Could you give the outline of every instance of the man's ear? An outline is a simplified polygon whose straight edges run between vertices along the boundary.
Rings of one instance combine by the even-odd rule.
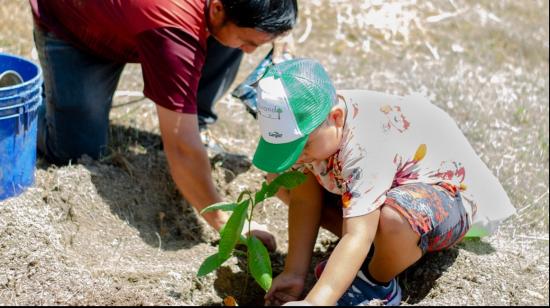
[[[225,21],[225,10],[223,4],[220,0],[211,0],[209,4],[208,11],[209,16],[208,16],[210,21],[214,26],[218,26],[223,24]]]
[[[336,127],[340,128],[344,126],[345,120],[345,112],[343,107],[339,104],[337,105],[332,107],[332,108],[329,114],[329,119],[333,122]]]

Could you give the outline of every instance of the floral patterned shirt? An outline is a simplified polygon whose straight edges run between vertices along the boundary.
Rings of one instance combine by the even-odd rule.
[[[321,185],[330,192],[342,195],[343,217],[352,217],[368,214],[382,205],[386,197],[386,192],[396,186],[419,182],[430,184],[444,182],[461,191],[465,206],[470,218],[489,233],[493,231],[499,222],[515,212],[507,195],[498,181],[475,152],[452,118],[424,97],[417,94],[404,97],[363,90],[338,91],[340,100],[345,102],[347,109],[343,138],[338,152],[326,160],[294,167],[304,167],[313,172]]]

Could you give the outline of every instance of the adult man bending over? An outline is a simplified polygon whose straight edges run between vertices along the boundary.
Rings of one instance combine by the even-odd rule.
[[[91,1],[69,0],[30,0],[35,23],[35,42],[44,73],[45,87],[45,106],[39,116],[39,139],[38,150],[51,162],[62,164],[86,154],[96,159],[107,153],[109,114],[114,93],[125,63],[141,63],[144,81],[144,95],[155,102],[163,143],[172,177],[186,200],[199,211],[210,204],[222,201],[212,182],[210,164],[199,134],[199,127],[215,121],[216,116],[212,111],[213,104],[227,89],[235,77],[243,52],[252,52],[260,45],[270,42],[277,36],[288,31],[294,26],[297,16],[297,1],[293,0],[145,0],[124,1],[114,0]],[[228,219],[227,214],[219,211],[203,215],[209,225],[218,230]],[[273,235],[258,227],[253,233],[271,248],[275,245]]]

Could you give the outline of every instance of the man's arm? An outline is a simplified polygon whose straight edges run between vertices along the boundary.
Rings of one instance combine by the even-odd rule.
[[[305,300],[309,303],[315,305],[335,305],[338,300],[350,286],[366,257],[374,239],[378,225],[380,210],[378,209],[366,215],[344,219],[343,224],[343,235],[340,241],[331,255],[323,272],[319,280],[307,296]]]
[[[178,113],[157,105],[157,111],[164,150],[166,154],[171,175],[183,197],[199,212],[206,207],[214,203],[223,201],[216,189],[212,180],[210,162],[199,135],[197,114]],[[255,236],[262,241],[268,250],[273,251],[277,248],[275,238],[264,225],[253,222],[251,226],[251,234]],[[203,214],[204,218],[211,227],[218,231],[229,220],[229,215],[222,211],[214,211]],[[242,230],[246,234],[248,228]]]
[[[210,163],[199,136],[196,111],[196,92],[201,76],[201,70],[203,66],[204,52],[197,39],[182,29],[174,28],[157,28],[142,32],[137,37],[144,80],[144,95],[157,103],[157,110],[164,147],[172,177],[182,195],[198,211],[213,203],[220,202],[221,198],[212,181]],[[251,225],[253,235],[257,236],[272,252],[276,247],[275,237],[267,231],[267,227],[255,223]],[[203,216],[210,226],[217,230],[227,221],[229,215],[221,211],[207,213]]]
[[[156,105],[162,139],[164,148],[167,158],[169,167],[172,177],[178,188],[185,198],[195,209],[199,211],[211,204],[222,201],[212,181],[210,163],[205,149],[200,139],[198,127],[198,122],[196,114],[177,113],[160,106]],[[208,224],[218,231],[227,220],[229,215],[221,211],[214,211],[203,215]]]

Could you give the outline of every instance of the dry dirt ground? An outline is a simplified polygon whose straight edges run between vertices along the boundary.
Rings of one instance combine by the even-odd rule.
[[[330,72],[339,88],[363,88],[402,94],[412,91],[423,92],[455,118],[474,147],[503,184],[518,211],[492,236],[481,239],[470,239],[447,251],[429,255],[399,277],[404,291],[403,305],[549,305],[548,178],[548,49],[548,1],[406,1],[344,1],[312,0],[301,2],[300,22],[295,32],[296,54],[320,59]],[[0,305],[221,305],[224,296],[233,295],[241,305],[262,304],[263,291],[247,276],[245,260],[235,257],[214,273],[202,278],[195,277],[201,262],[216,251],[218,237],[180,196],[169,175],[158,130],[154,104],[138,95],[142,88],[139,66],[129,65],[124,72],[111,116],[111,155],[98,161],[83,158],[67,166],[55,166],[38,159],[35,185],[19,196],[0,202]],[[228,152],[251,156],[259,136],[256,125],[240,103],[226,95],[217,106],[221,121],[211,127],[213,136]],[[0,50],[34,59],[31,20],[27,0],[0,0]],[[213,177],[219,190],[227,200],[232,200],[244,189],[258,189],[264,175],[238,156],[212,157]],[[276,200],[269,200],[258,210],[257,220],[268,224],[277,237],[279,248],[271,255],[275,274],[281,271],[286,249],[286,207]],[[323,230],[315,247],[315,262],[326,257],[337,238]],[[267,50],[263,48],[253,55],[246,57],[237,81],[241,80]]]

